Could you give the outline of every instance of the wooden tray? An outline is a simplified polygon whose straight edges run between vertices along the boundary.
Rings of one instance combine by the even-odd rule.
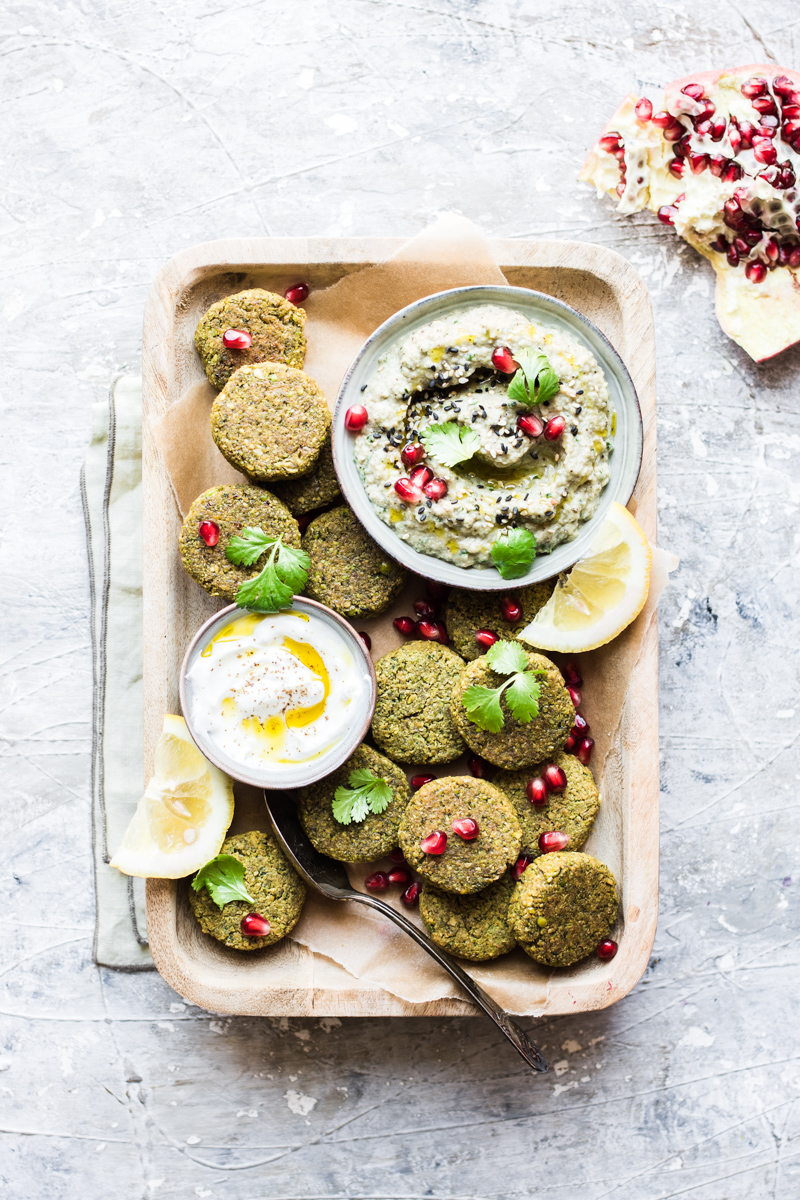
[[[257,285],[279,293],[301,278],[316,290],[391,254],[403,243],[398,239],[239,239],[208,242],[179,253],[158,273],[145,308],[143,347],[144,626],[144,716],[146,777],[152,773],[153,752],[165,712],[179,712],[177,679],[185,648],[198,627],[221,603],[205,595],[184,572],[176,549],[181,520],[153,439],[153,422],[204,376],[193,346],[194,329],[206,307],[227,294]],[[183,881],[147,880],[147,917],[150,946],[156,966],[168,983],[193,1004],[231,1014],[312,1016],[469,1015],[476,1011],[469,1002],[451,999],[410,1005],[375,985],[354,978],[335,962],[287,939],[268,951],[235,955],[202,933],[190,913]],[[598,1009],[616,1002],[634,986],[646,967],[655,934],[658,899],[658,797],[657,622],[655,612],[647,624],[631,674],[623,716],[626,749],[617,755],[614,780],[614,818],[620,843],[622,914],[625,930],[616,959],[601,972],[578,967],[553,973],[535,1011],[543,1015]],[[498,240],[491,243],[498,263],[510,283],[552,294],[582,311],[606,334],[626,363],[638,392],[644,424],[644,464],[630,507],[654,544],[656,539],[656,417],[654,336],[649,295],[640,277],[626,259],[603,247],[577,242]],[[266,825],[264,807],[256,793],[238,790],[233,831]]]

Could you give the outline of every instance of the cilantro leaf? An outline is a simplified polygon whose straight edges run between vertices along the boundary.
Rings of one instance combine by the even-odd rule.
[[[530,531],[521,529],[511,529],[495,540],[491,548],[491,557],[500,575],[505,579],[513,579],[525,574],[536,558],[536,538]]]
[[[489,688],[479,685],[471,685],[464,693],[462,697],[462,703],[471,721],[479,728],[496,734],[503,728],[504,720],[500,704],[500,696],[502,692],[502,687],[497,689]]]
[[[348,780],[350,787],[340,786],[336,788],[332,805],[333,818],[339,823],[347,825],[353,822],[362,823],[370,813],[379,814],[386,810],[393,797],[391,788],[385,779],[376,776],[367,768],[358,768],[351,771]]]
[[[523,647],[516,641],[497,640],[490,648],[486,656],[490,667],[500,674],[510,674],[528,670],[528,662],[527,655]]]
[[[212,899],[221,910],[227,903],[240,900],[255,903],[254,899],[247,891],[244,885],[245,870],[241,860],[229,854],[220,854],[201,867],[192,881],[191,887],[198,892],[206,887]]]
[[[520,368],[514,376],[508,389],[508,397],[512,402],[527,405],[540,405],[551,399],[558,393],[560,385],[559,378],[546,355],[542,353],[534,355],[527,351],[520,351],[516,356],[516,361],[520,364]]]
[[[428,454],[446,467],[452,467],[472,457],[480,447],[480,438],[473,428],[460,425],[452,420],[443,424],[430,426],[420,437]]]
[[[540,685],[533,672],[528,670],[514,675],[506,692],[506,702],[513,718],[523,724],[528,723],[539,714]]]
[[[539,714],[540,685],[536,676],[545,673],[543,669],[530,668],[526,652],[518,643],[499,641],[492,645],[486,656],[489,666],[499,674],[510,675],[508,679],[496,688],[474,685],[467,689],[462,698],[462,703],[471,721],[481,729],[493,733],[499,733],[505,723],[500,701],[504,693],[508,709],[515,720],[522,724],[527,724]]]
[[[270,536],[258,527],[245,527],[242,531],[242,536],[233,536],[226,548],[226,558],[238,565],[254,565],[264,552],[269,552],[265,565],[257,576],[240,584],[235,597],[238,606],[264,612],[276,612],[290,606],[294,595],[305,587],[310,559],[304,550],[284,545],[281,537]]]

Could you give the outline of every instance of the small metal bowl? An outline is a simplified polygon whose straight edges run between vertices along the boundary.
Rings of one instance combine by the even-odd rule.
[[[587,551],[612,501],[628,504],[641,468],[643,437],[642,420],[637,394],[629,373],[618,353],[596,326],[571,306],[546,294],[520,287],[488,285],[448,290],[419,300],[394,314],[373,333],[356,356],[341,385],[333,417],[332,443],[335,468],[345,498],[368,533],[389,555],[416,574],[439,582],[474,590],[505,590],[538,582],[571,568]],[[610,478],[593,517],[582,526],[576,537],[535,560],[529,572],[510,583],[494,568],[463,568],[415,550],[378,517],[368,497],[353,458],[353,437],[343,425],[348,407],[361,402],[361,390],[373,374],[379,358],[400,338],[440,317],[484,303],[516,310],[573,336],[592,352],[606,375],[612,412],[616,412],[617,426],[609,462]]]
[[[223,609],[203,624],[189,644],[180,669],[179,690],[181,709],[190,735],[204,756],[224,773],[235,780],[269,790],[280,790],[305,786],[325,777],[344,763],[362,742],[370,726],[376,703],[377,689],[375,670],[363,640],[347,621],[331,609],[306,597],[296,596],[288,613],[295,611],[334,627],[352,649],[357,669],[362,669],[368,693],[364,714],[354,721],[346,736],[332,754],[322,759],[323,766],[315,759],[288,768],[282,764],[269,764],[260,772],[231,759],[195,725],[192,713],[192,686],[186,675],[196,659],[216,634],[236,617],[243,616],[253,611],[233,604]]]

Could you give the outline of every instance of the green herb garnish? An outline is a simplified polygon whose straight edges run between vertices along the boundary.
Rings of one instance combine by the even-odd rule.
[[[420,437],[428,454],[445,466],[452,467],[471,458],[480,447],[480,438],[472,428],[460,425],[452,420],[443,424],[430,426]]]
[[[559,392],[560,380],[545,354],[534,355],[527,351],[521,351],[514,356],[520,365],[508,388],[508,397],[511,401],[527,406],[538,406],[553,398]]]
[[[535,560],[537,553],[537,542],[535,537],[530,531],[521,529],[511,529],[502,535],[493,542],[491,549],[492,560],[500,575],[505,579],[513,579],[525,574]]]
[[[284,545],[281,537],[268,536],[260,527],[244,527],[241,536],[232,537],[225,551],[227,559],[237,565],[253,566],[264,552],[269,551],[267,561],[258,575],[240,585],[236,593],[235,600],[238,606],[262,612],[277,612],[290,606],[295,594],[305,587],[310,560],[305,551]]]
[[[501,696],[505,693],[506,704],[513,718],[522,724],[527,724],[539,714],[540,687],[536,676],[545,674],[544,669],[531,668],[525,651],[518,643],[500,640],[492,645],[486,655],[489,666],[498,674],[511,676],[496,688],[473,685],[466,690],[462,698],[463,705],[470,719],[478,728],[495,734],[503,728],[504,718],[500,703]]]
[[[349,787],[340,786],[336,788],[332,808],[334,819],[341,824],[362,823],[370,813],[378,814],[384,812],[393,797],[391,788],[385,779],[375,776],[369,768],[358,768],[350,772],[349,779]]]
[[[198,871],[191,884],[193,890],[199,892],[205,886],[215,904],[221,909],[229,902],[242,900],[251,903],[255,903],[254,899],[247,891],[244,885],[245,869],[241,861],[230,854],[220,854],[208,862]]]

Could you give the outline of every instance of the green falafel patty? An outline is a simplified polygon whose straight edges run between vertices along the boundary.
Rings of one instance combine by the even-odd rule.
[[[219,450],[232,465],[257,482],[295,478],[313,469],[330,428],[331,415],[323,393],[315,381],[303,372],[280,363],[266,362],[240,368],[230,378],[214,402],[211,414],[211,434]]]
[[[562,752],[530,768],[515,772],[499,771],[492,781],[508,796],[515,808],[522,828],[522,850],[533,857],[539,856],[538,838],[543,832],[559,831],[569,835],[569,850],[579,851],[586,841],[600,807],[600,795],[590,770],[573,755]],[[548,762],[560,766],[566,774],[567,786],[562,793],[549,793],[547,803],[541,806],[529,803],[526,790],[529,780],[535,776],[540,776]]]
[[[406,577],[406,571],[391,559],[368,535],[349,508],[344,505],[320,515],[311,522],[304,535],[302,544],[310,559],[306,594],[348,618],[376,616],[385,611],[402,590]]]
[[[466,776],[459,776],[435,780],[423,786],[410,800],[400,825],[399,842],[407,861],[424,879],[443,891],[470,894],[480,891],[499,878],[518,857],[521,838],[520,825],[512,805],[502,792],[487,781]],[[427,854],[421,847],[422,840],[438,830],[447,835],[447,843],[443,854]],[[452,830],[453,820],[471,817],[478,825],[479,833],[473,840],[465,840]]]
[[[307,836],[318,851],[340,861],[350,863],[372,861],[384,857],[397,845],[399,824],[411,793],[405,774],[388,759],[366,745],[361,745],[342,766],[321,781],[298,790],[299,817]],[[343,824],[334,819],[332,806],[337,787],[348,787],[351,771],[364,768],[386,781],[392,792],[392,800],[382,813],[371,813],[360,823]]]
[[[499,880],[478,892],[467,895],[460,895],[444,892],[427,883],[423,887],[420,897],[420,914],[430,937],[441,948],[458,957],[472,961],[488,961],[512,950],[516,943],[508,921],[509,902],[514,889],[514,881],[506,872]]]
[[[179,551],[185,568],[191,577],[211,595],[233,602],[239,585],[260,572],[263,565],[262,559],[251,567],[235,565],[226,558],[225,550],[232,537],[240,534],[243,526],[259,527],[269,536],[281,536],[286,545],[297,547],[301,544],[299,527],[283,503],[265,489],[253,486],[223,485],[204,492],[193,503],[184,521],[179,538]],[[199,533],[200,524],[207,521],[212,522],[219,528],[219,539],[215,546],[208,546]]]
[[[511,714],[503,694],[500,704],[504,720],[503,728],[497,734],[482,730],[470,720],[462,702],[464,693],[473,685],[494,689],[504,683],[508,677],[493,672],[485,656],[467,664],[452,692],[451,709],[457,728],[470,749],[494,765],[509,770],[520,769],[548,758],[562,748],[574,721],[575,709],[558,667],[543,655],[527,651],[528,667],[545,672],[537,676],[540,690],[538,715],[526,723],[518,722]]]
[[[273,491],[286,505],[293,516],[297,517],[328,507],[341,500],[341,493],[333,462],[330,434],[328,434],[316,462],[310,472],[297,479],[281,481],[274,481],[271,485]]]
[[[374,741],[393,760],[415,764],[431,764],[451,762],[462,754],[465,746],[450,712],[450,697],[463,669],[463,659],[438,642],[409,642],[381,657],[375,665],[377,684],[377,699],[371,728]]]
[[[244,886],[254,901],[232,901],[219,908],[205,887],[197,892],[190,888],[189,899],[192,910],[203,931],[229,947],[240,950],[254,950],[275,944],[289,933],[300,917],[305,897],[305,885],[288,862],[271,834],[255,831],[226,838],[220,853],[236,857],[245,866]],[[241,931],[241,919],[253,911],[270,922],[270,933],[263,937],[251,937]]]
[[[201,357],[208,381],[218,389],[223,388],[232,374],[242,366],[266,361],[279,362],[298,369],[302,368],[306,349],[304,330],[306,314],[281,296],[255,287],[227,297],[211,306],[199,322],[195,334],[195,346]],[[242,330],[250,334],[253,342],[247,350],[230,349],[224,346],[223,337],[228,329]]]
[[[601,940],[609,935],[617,919],[618,901],[615,877],[606,866],[587,853],[565,851],[546,854],[536,859],[524,872],[514,890],[509,907],[511,929],[523,950],[536,961],[549,966],[569,966],[593,952]]]
[[[515,591],[510,591],[505,595],[520,604],[522,615],[518,622],[509,622],[503,617],[502,596],[498,593],[474,592],[459,588],[452,588],[446,606],[444,620],[454,648],[467,661],[472,661],[485,653],[486,649],[475,641],[475,634],[480,630],[489,630],[502,640],[514,640],[519,632],[526,627],[551,596],[556,580],[546,580]]]

